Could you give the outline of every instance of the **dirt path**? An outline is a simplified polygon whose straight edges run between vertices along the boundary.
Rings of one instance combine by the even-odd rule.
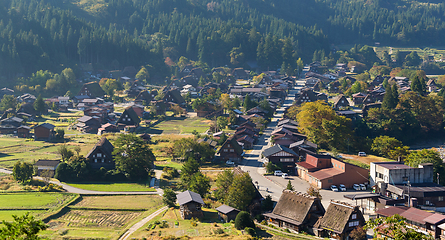
[[[164,207],[158,210],[142,220],[135,224],[122,235],[119,239],[120,240],[124,240],[128,239],[131,234],[132,234],[147,223],[155,217],[164,211],[167,210],[167,206]]]

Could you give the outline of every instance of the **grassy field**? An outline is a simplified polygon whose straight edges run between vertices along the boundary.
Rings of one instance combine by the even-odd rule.
[[[8,221],[13,220],[12,215],[22,215],[27,212],[29,212],[38,218],[40,218],[49,213],[57,209],[72,200],[76,195],[67,193],[53,193],[31,192],[24,192],[22,193],[4,193],[0,194],[0,219]]]
[[[130,236],[130,238],[140,239],[145,238],[157,237],[174,236],[178,237],[186,235],[193,238],[204,238],[209,237],[215,239],[247,239],[247,236],[240,236],[241,232],[236,230],[233,224],[229,223],[222,224],[218,218],[216,210],[203,208],[204,218],[200,221],[183,220],[180,216],[179,209],[170,209],[154,218],[149,224],[140,229]],[[156,221],[166,221],[166,227],[162,228],[158,225],[153,229],[146,229],[150,226],[154,226]],[[222,229],[225,234],[215,234],[215,229]],[[193,226],[193,221],[198,225]]]
[[[384,53],[382,52],[386,50],[390,55],[394,56],[394,54],[398,51],[402,53],[405,52],[408,54],[413,51],[416,51],[418,55],[419,55],[422,59],[425,53],[429,56],[434,56],[434,59],[437,60],[441,59],[445,54],[445,48],[443,47],[429,47],[423,48],[415,47],[409,48],[411,47],[397,47],[383,46],[381,47],[374,47],[375,51],[379,57],[380,56]]]
[[[154,195],[127,195],[123,196],[82,196],[81,200],[70,206],[68,210],[56,218],[48,222],[49,229],[42,232],[41,236],[51,239],[117,239],[126,229],[163,206],[160,196]]]
[[[195,129],[199,133],[203,133],[209,128],[211,121],[207,119],[198,117],[191,118],[178,118],[164,121],[150,128],[147,132],[151,134],[191,134]]]
[[[100,183],[65,183],[67,184],[74,187],[87,190],[96,191],[122,192],[143,192],[147,191],[149,192],[154,191],[152,192],[157,191],[153,188],[149,188],[149,183],[145,184],[135,183],[102,183],[98,182]]]

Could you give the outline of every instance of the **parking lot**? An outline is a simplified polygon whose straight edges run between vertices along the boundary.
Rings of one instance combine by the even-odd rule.
[[[365,191],[357,191],[351,188],[347,188],[347,191],[332,192],[331,190],[321,189],[320,192],[322,196],[322,203],[325,208],[327,208],[331,199],[344,202],[356,205],[355,201],[350,200],[343,197],[345,195],[354,194],[369,193],[370,191],[369,189]],[[305,193],[310,186],[309,183],[295,176],[289,176],[288,179],[284,179],[278,176],[269,175],[267,178],[281,187],[286,188],[289,179],[295,190],[296,191],[303,192]]]

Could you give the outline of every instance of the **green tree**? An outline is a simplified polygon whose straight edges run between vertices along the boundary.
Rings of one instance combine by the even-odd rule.
[[[39,95],[34,103],[34,105],[33,105],[35,110],[41,115],[42,113],[45,109],[45,101],[44,103],[43,99],[41,95]]]
[[[245,111],[247,111],[256,106],[255,105],[255,104],[251,99],[249,94],[247,94],[244,100],[244,102],[243,106]]]
[[[44,238],[39,237],[38,234],[41,231],[47,229],[48,226],[41,220],[36,220],[33,216],[27,213],[22,216],[13,215],[14,222],[8,222],[3,219],[3,227],[0,228],[0,239],[9,240],[9,239],[20,240],[20,239],[27,240],[38,240]]]
[[[273,210],[273,201],[271,196],[269,195],[268,194],[262,202],[262,207],[263,211],[269,211]]]
[[[418,66],[420,63],[421,59],[417,53],[416,51],[413,51],[405,57],[405,65],[408,66]]]
[[[435,177],[439,172],[440,179],[440,183],[443,183],[445,178],[444,176],[445,174],[445,165],[440,157],[439,153],[435,150],[424,149],[416,151],[411,151],[409,155],[407,156],[405,160],[405,164],[415,168],[417,168],[420,164],[425,163],[433,163],[434,175]]]
[[[77,84],[76,79],[76,77],[74,71],[70,68],[65,68],[62,72],[61,74],[64,78],[66,82],[69,86],[75,86]]]
[[[402,142],[393,137],[385,136],[379,136],[374,139],[370,149],[380,156],[386,157],[390,157],[389,156],[390,151],[394,150],[398,147],[403,147],[403,146]]]
[[[137,180],[143,180],[147,179],[149,173],[153,166],[154,161],[156,159],[151,149],[148,144],[135,134],[122,134],[115,140],[115,147],[113,153],[115,159],[116,167],[119,171],[124,172],[130,179]]]
[[[62,161],[66,161],[71,158],[74,154],[72,150],[68,149],[67,145],[65,144],[61,144],[57,149],[57,153],[61,156],[62,160]]]
[[[149,79],[149,74],[147,68],[143,66],[136,75],[135,78],[143,81],[147,83],[148,77]]]
[[[23,183],[27,182],[32,179],[33,171],[33,165],[30,163],[19,161],[14,164],[14,165],[12,174],[15,180],[20,182]]]
[[[232,170],[227,169],[222,172],[218,174],[216,181],[216,189],[214,192],[215,197],[219,200],[218,201],[224,202],[225,199],[228,194],[230,186],[231,186],[233,181],[234,175]]]
[[[165,188],[164,190],[163,197],[162,199],[165,204],[170,207],[175,207],[176,197],[176,193],[172,190],[169,188]]]
[[[188,189],[199,194],[204,197],[208,194],[210,187],[210,179],[199,171],[199,172],[196,173],[192,175]]]
[[[4,95],[0,103],[0,110],[3,111],[7,110],[11,108],[15,109],[17,105],[17,99],[12,95]]]
[[[245,211],[242,211],[236,216],[235,221],[235,228],[239,230],[241,229],[245,229],[247,227],[255,228],[255,225],[252,219],[251,218],[249,213]]]
[[[228,124],[228,120],[227,117],[221,116],[217,118],[217,124],[216,122],[218,129],[222,130],[226,128]]]
[[[65,133],[64,129],[57,129],[55,134],[55,138],[58,140],[64,140],[64,137]]]
[[[226,204],[235,208],[242,210],[246,210],[248,206],[251,202],[253,198],[255,193],[255,189],[252,183],[252,180],[249,174],[244,172],[240,174],[236,174],[230,187],[226,199]]]
[[[198,172],[200,167],[198,162],[193,158],[189,158],[184,164],[181,170],[180,183],[181,187],[185,189],[188,189],[190,185],[190,183],[194,174]]]
[[[416,93],[423,94],[424,92],[423,88],[424,89],[422,85],[422,80],[418,77],[420,76],[415,76],[412,80],[411,87],[411,91],[418,92]]]
[[[397,214],[389,217],[382,217],[374,219],[370,219],[366,224],[364,228],[366,229],[373,229],[375,239],[386,239],[388,237],[395,240],[410,240],[427,239],[431,239],[429,240],[435,239],[430,235],[426,235],[422,232],[418,232],[414,229],[407,226],[406,219]],[[377,237],[383,235],[381,238]]]
[[[366,240],[367,238],[367,234],[365,230],[362,227],[358,226],[357,227],[353,229],[349,235],[349,237],[350,237],[355,240]]]
[[[289,190],[294,191],[294,188],[290,180],[289,179],[286,189]]]

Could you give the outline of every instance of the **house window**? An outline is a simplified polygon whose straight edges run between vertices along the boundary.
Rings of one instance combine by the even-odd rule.
[[[234,149],[230,149],[230,152],[234,152]]]
[[[103,158],[101,162],[104,163],[104,159]]]
[[[352,214],[352,219],[356,219],[357,218],[357,214]]]
[[[231,145],[229,144],[226,146],[231,147]]]
[[[443,196],[439,196],[438,199],[438,201],[443,201],[444,199],[444,197]]]
[[[228,149],[224,149],[224,152],[228,152]]]
[[[101,153],[97,153],[97,157],[102,157],[102,154]]]
[[[97,159],[94,159],[94,162],[97,163]]]
[[[354,222],[349,222],[349,227],[354,227],[359,225],[359,221],[352,221]]]
[[[292,158],[282,158],[281,157],[280,162],[292,162],[295,160]]]

